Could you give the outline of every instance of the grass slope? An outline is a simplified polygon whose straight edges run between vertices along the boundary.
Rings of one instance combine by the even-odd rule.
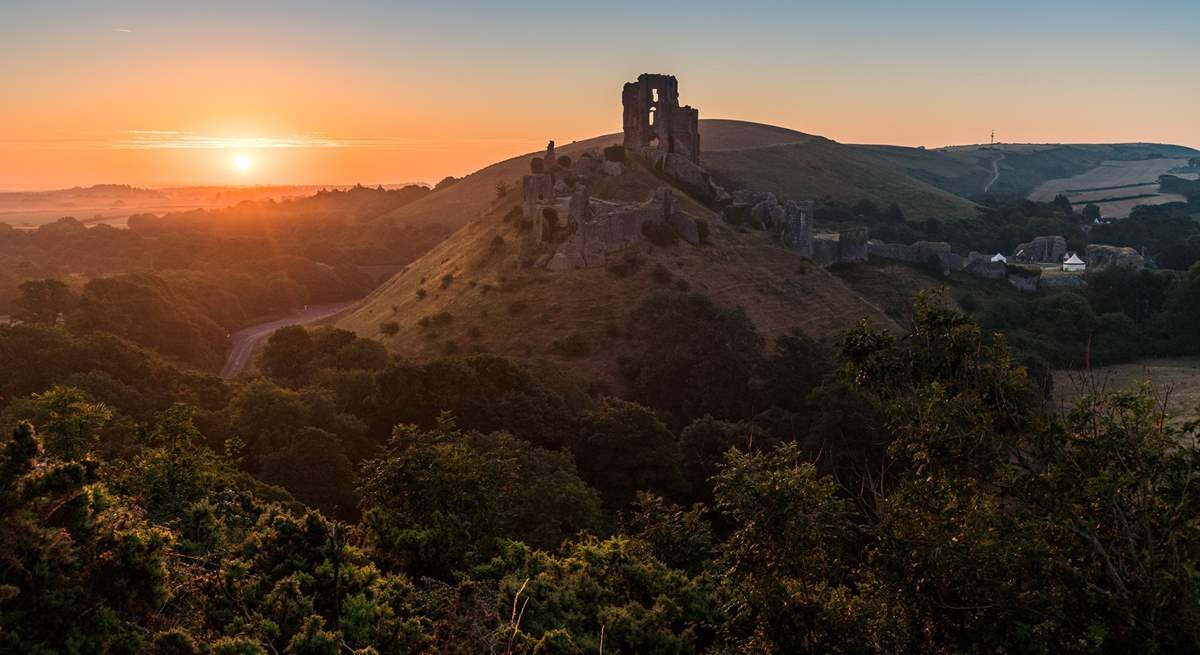
[[[868,198],[882,207],[897,201],[910,217],[918,219],[930,218],[951,219],[973,216],[977,212],[974,203],[912,176],[898,166],[875,154],[819,137],[811,137],[808,141],[706,152],[703,156],[705,164],[734,187],[770,191],[785,198],[801,199],[830,197],[849,204]]]
[[[794,252],[771,243],[764,236],[714,225],[710,245],[695,248],[682,242],[665,248],[643,244],[638,265],[624,275],[600,269],[551,273],[521,266],[531,255],[528,233],[501,218],[520,201],[515,191],[389,281],[337,321],[338,326],[381,341],[396,353],[420,360],[456,353],[489,352],[521,359],[547,371],[568,368],[583,378],[605,380],[612,388],[620,385],[616,360],[628,347],[621,334],[628,312],[647,295],[662,288],[678,288],[682,279],[689,290],[706,294],[720,305],[741,306],[768,340],[795,328],[814,336],[827,336],[849,328],[863,317],[880,326],[898,329],[894,321],[837,277],[805,262]],[[645,168],[634,166],[621,178],[628,187],[649,187],[657,183]],[[559,347],[568,339],[585,352],[564,355]],[[395,322],[395,334],[386,335],[383,325]]]

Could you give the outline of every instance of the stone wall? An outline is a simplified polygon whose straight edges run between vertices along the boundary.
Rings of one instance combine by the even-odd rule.
[[[868,253],[873,257],[902,261],[919,265],[927,265],[931,259],[936,258],[941,265],[943,274],[955,271],[964,270],[964,262],[962,257],[952,252],[950,244],[945,242],[937,242],[919,241],[909,245],[887,243],[873,239],[868,245]]]
[[[1060,236],[1038,236],[1030,242],[1019,244],[1014,252],[1013,258],[1018,262],[1031,263],[1061,263],[1067,252],[1067,244],[1064,238]]]
[[[1145,266],[1145,259],[1134,248],[1092,244],[1086,247],[1086,260],[1089,270],[1098,270],[1110,266],[1125,266],[1140,270]]]
[[[641,204],[623,205],[612,203],[590,202],[588,208],[575,211],[571,214],[587,217],[572,226],[564,241],[541,262],[547,270],[558,271],[599,267],[605,265],[610,255],[637,245],[646,240],[643,229],[646,224],[656,223],[671,227],[682,239],[694,245],[700,245],[699,226],[695,218],[680,210],[670,189],[660,188],[653,195],[651,199]],[[574,198],[586,197],[578,189]]]

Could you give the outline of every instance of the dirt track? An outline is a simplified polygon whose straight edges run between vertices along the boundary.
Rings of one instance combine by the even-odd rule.
[[[256,345],[276,330],[287,326],[311,323],[334,315],[355,304],[356,301],[309,306],[307,309],[283,318],[250,326],[231,334],[232,348],[219,375],[223,378],[230,379],[237,376],[249,362]]]

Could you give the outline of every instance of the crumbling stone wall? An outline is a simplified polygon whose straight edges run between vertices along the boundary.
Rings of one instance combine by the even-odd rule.
[[[1014,252],[1013,256],[1018,262],[1033,263],[1061,263],[1067,252],[1067,244],[1063,236],[1038,236],[1030,242],[1019,244]]]
[[[658,74],[641,74],[636,81],[625,84],[622,95],[624,136],[624,147],[635,152],[659,151],[665,155],[678,154],[697,166],[700,161],[700,138],[698,126],[698,110],[688,106],[680,106],[678,98],[678,82],[674,76]]]
[[[700,245],[699,228],[695,218],[680,210],[670,190],[664,187],[657,190],[647,202],[632,205],[591,201],[577,214],[587,219],[572,224],[572,231],[563,243],[542,262],[547,270],[556,271],[589,268],[604,266],[611,254],[623,251],[645,241],[643,229],[647,223],[656,223],[672,227],[679,236],[693,245]],[[575,199],[586,198],[577,190]]]
[[[1127,247],[1120,247],[1107,245],[1091,244],[1086,247],[1086,260],[1089,270],[1098,270],[1110,266],[1126,266],[1139,270],[1145,267],[1145,259],[1135,249]]]
[[[533,174],[524,176],[522,180],[523,198],[522,210],[524,218],[532,220],[535,216],[539,216],[541,207],[554,204],[556,199],[554,177],[548,174]]]
[[[918,241],[910,245],[886,243],[878,240],[871,240],[868,245],[868,252],[871,257],[890,259],[921,265],[926,265],[933,257],[938,260],[944,273],[964,270],[964,259],[953,252],[949,243],[943,242]]]
[[[780,203],[773,193],[739,190],[732,195],[730,204],[722,211],[726,222],[735,225],[746,224],[755,228],[767,230],[780,242],[800,252],[803,256],[813,257],[813,231],[814,203],[810,201],[797,202],[791,201]]]

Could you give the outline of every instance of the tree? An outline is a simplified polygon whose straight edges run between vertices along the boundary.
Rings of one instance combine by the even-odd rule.
[[[435,429],[425,430],[412,426],[397,426],[380,456],[364,463],[359,476],[363,528],[377,562],[414,576],[429,576],[446,580],[495,554],[503,539],[521,538],[546,549],[557,547],[565,537],[594,524],[598,513],[596,496],[576,475],[573,462],[564,454],[547,451],[504,433],[463,432],[446,416]]]
[[[259,364],[262,371],[269,377],[282,384],[295,385],[302,383],[307,377],[309,364],[313,356],[313,343],[308,331],[301,325],[282,327],[271,334],[261,354]]]
[[[630,313],[626,329],[633,350],[621,363],[621,370],[628,381],[634,399],[646,405],[669,413],[674,422],[685,424],[705,413],[724,419],[738,419],[751,415],[762,403],[757,392],[763,359],[763,340],[754,325],[740,308],[719,308],[707,296],[673,291],[661,291],[650,295]]]
[[[608,397],[598,409],[585,415],[572,449],[578,459],[581,473],[590,484],[598,489],[608,509],[620,509],[634,500],[638,491],[649,491],[672,498],[679,498],[688,491],[682,473],[679,445],[676,438],[651,410],[638,404]]]
[[[40,280],[27,280],[19,286],[20,297],[15,301],[19,311],[14,315],[15,319],[25,322],[46,325],[53,325],[72,308],[76,300],[74,295],[66,284],[56,279],[44,279]]]
[[[61,386],[56,386],[44,393],[34,394],[23,412],[25,418],[42,426],[44,443],[48,454],[63,460],[81,460],[95,450],[99,444],[101,431],[113,418],[113,411],[102,403],[96,403],[79,389]]]
[[[314,507],[331,516],[346,516],[348,510],[352,511],[356,503],[353,492],[354,474],[353,467],[340,441],[335,435],[315,427],[305,427],[295,434],[286,446],[263,455],[260,476],[265,482],[283,487],[299,500],[309,506]]]
[[[720,582],[730,615],[722,631],[739,652],[797,653],[852,652],[867,649],[871,608],[857,606],[851,595],[854,554],[860,548],[851,521],[851,505],[836,496],[837,487],[830,478],[819,476],[793,443],[767,453],[729,452],[725,467],[715,479],[716,508],[735,529],[721,549],[722,574]]]
[[[1102,218],[1101,211],[1098,205],[1092,203],[1088,203],[1084,207],[1081,213],[1081,217],[1084,221],[1089,223],[1097,221]]]
[[[510,185],[504,181],[498,181],[495,186],[495,193],[497,199],[501,199],[507,195],[511,189]]]

